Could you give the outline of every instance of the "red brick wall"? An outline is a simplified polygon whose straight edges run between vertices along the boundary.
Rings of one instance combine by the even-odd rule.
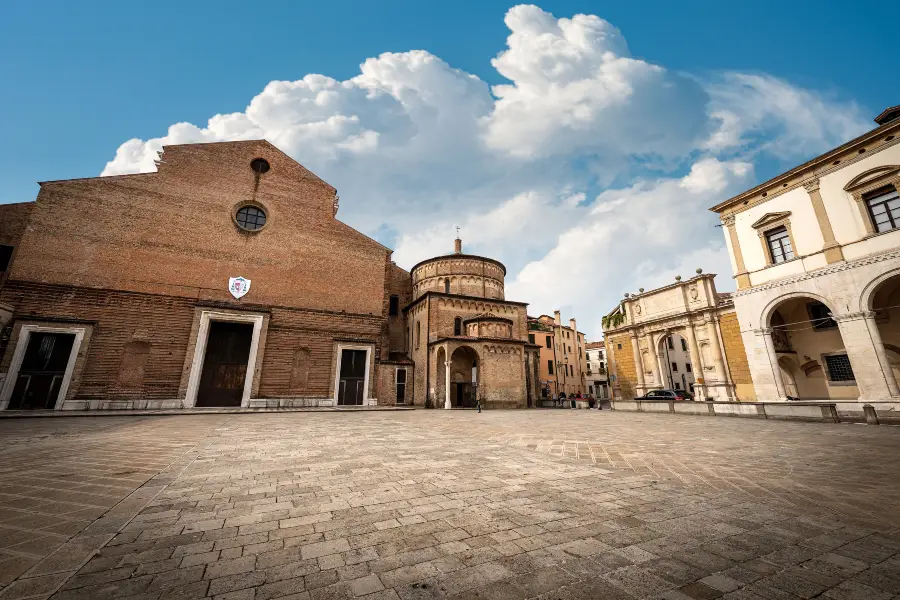
[[[228,278],[240,275],[252,280],[251,288],[244,302],[382,315],[385,293],[385,262],[391,251],[332,217],[335,190],[268,143],[256,141],[167,147],[157,173],[43,183],[12,271],[10,279],[163,294],[215,301],[229,300]],[[269,215],[265,229],[255,233],[242,232],[232,220],[237,204],[249,201],[259,202]],[[271,164],[271,170],[259,177],[249,168],[250,161],[261,156]]]
[[[383,312],[386,319],[382,345],[386,353],[405,353],[407,349],[407,326],[402,309],[412,301],[412,290],[410,274],[391,261],[387,259],[385,273],[385,288]],[[398,311],[396,316],[389,316],[389,303],[391,295],[396,295],[398,299]]]
[[[20,244],[21,238],[25,231],[35,203],[30,201],[24,203],[0,204],[0,245],[15,247],[12,258],[15,260],[17,249]],[[0,264],[0,286],[10,274],[8,270],[3,270],[4,266]],[[0,315],[0,327],[4,321]]]
[[[35,202],[22,202],[24,203],[0,204],[0,245],[4,245],[17,246],[26,227],[32,210],[35,205]]]
[[[0,292],[0,301],[16,305],[16,318],[29,320],[60,319],[95,322],[82,377],[74,395],[75,399],[117,399],[125,397],[159,400],[178,398],[189,338],[196,308],[203,305],[187,298],[18,282],[9,282]],[[335,339],[369,340],[376,344],[376,355],[381,348],[378,342],[383,320],[379,317],[277,307],[244,306],[249,310],[270,311],[258,397],[263,398],[294,397],[324,398],[332,396],[334,380],[333,350]],[[119,386],[123,349],[136,338],[149,343],[150,353],[145,366],[144,382],[140,388],[123,391]],[[299,390],[290,386],[296,351],[302,348],[309,349],[308,382]],[[0,373],[8,369],[12,352],[7,352],[0,364]],[[370,382],[373,392],[375,388],[374,376]]]

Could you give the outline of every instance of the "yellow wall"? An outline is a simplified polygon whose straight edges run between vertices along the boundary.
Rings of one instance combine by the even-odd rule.
[[[736,387],[736,394],[738,399],[744,401],[756,401],[756,396],[745,351],[736,312],[732,312],[720,316],[720,326],[729,370]]]
[[[633,355],[630,336],[626,334],[607,338],[606,343],[607,356],[609,357],[610,372],[616,376],[615,387],[616,399],[627,399],[635,397],[635,392],[637,381],[637,375]]]

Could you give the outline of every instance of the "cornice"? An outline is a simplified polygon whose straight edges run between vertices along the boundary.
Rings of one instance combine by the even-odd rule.
[[[838,171],[896,145],[900,142],[900,137],[894,132],[895,138],[880,145],[870,151],[841,160],[840,164],[831,166],[797,182],[774,190],[768,188],[797,176],[804,172],[831,161],[837,156],[852,149],[856,145],[862,145],[882,135],[890,135],[893,129],[900,129],[900,120],[882,128],[877,128],[864,136],[855,139],[831,151],[727,200],[709,209],[721,215],[727,210],[730,215],[737,214],[808,184],[825,176]],[[751,197],[765,191],[769,193],[752,201]],[[738,205],[745,201],[747,205]]]
[[[604,331],[604,335],[617,334],[629,334],[633,337],[640,335],[639,331],[643,329],[649,329],[653,331],[657,331],[667,328],[663,325],[679,320],[687,320],[691,325],[709,322],[711,318],[715,319],[714,313],[734,310],[733,306],[724,307],[720,305],[716,305],[692,310],[679,312],[637,323],[624,326],[606,331]]]
[[[733,293],[733,297],[741,297],[791,284],[824,276],[871,264],[875,264],[883,261],[900,258],[900,249],[887,252],[871,255],[852,261],[833,264],[814,271],[765,283],[743,290],[738,290]]]
[[[428,290],[401,310],[407,311],[423,301],[427,298],[434,296],[436,298],[446,298],[455,299],[473,302],[487,303],[499,305],[522,306],[528,306],[528,303],[498,299],[487,298],[479,296],[464,295],[440,292]]]
[[[440,261],[445,261],[456,262],[470,260],[476,262],[482,262],[491,263],[499,267],[505,276],[507,272],[505,265],[498,260],[477,255],[459,253],[455,254],[441,255],[423,260],[413,266],[409,271],[411,274],[420,267],[427,264]]]

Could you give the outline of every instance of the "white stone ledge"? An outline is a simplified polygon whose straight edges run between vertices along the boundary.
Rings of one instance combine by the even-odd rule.
[[[837,423],[841,421],[842,414],[838,411],[836,403],[810,402],[727,402],[712,401],[696,402],[688,401],[630,400],[610,402],[612,409],[626,411],[736,417],[827,422]],[[867,419],[862,403],[855,403],[856,411],[845,410],[841,412],[847,415],[846,421],[858,421],[875,422],[871,415]],[[900,423],[900,406],[883,407],[882,413],[886,417],[879,419],[890,421],[896,416]]]

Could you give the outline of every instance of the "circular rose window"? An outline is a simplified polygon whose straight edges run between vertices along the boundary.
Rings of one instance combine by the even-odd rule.
[[[235,215],[235,219],[239,227],[247,231],[257,231],[263,228],[266,223],[266,213],[262,208],[255,206],[244,206],[239,209]]]

